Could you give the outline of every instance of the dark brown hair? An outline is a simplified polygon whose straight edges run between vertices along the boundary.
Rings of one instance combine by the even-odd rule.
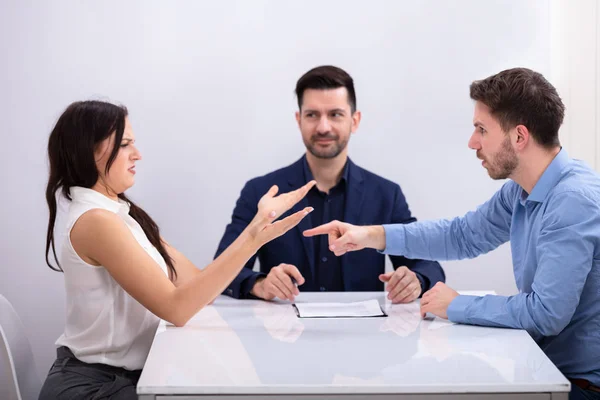
[[[305,90],[310,89],[324,90],[329,89],[336,89],[342,87],[346,88],[348,95],[348,102],[351,108],[353,114],[356,110],[356,96],[352,77],[346,71],[334,66],[320,66],[312,69],[305,73],[297,82],[295,91],[300,109],[302,108],[303,97]]]
[[[72,103],[61,115],[50,135],[48,146],[48,152],[50,172],[46,192],[46,199],[49,209],[49,218],[46,242],[46,263],[53,270],[63,272],[55,250],[54,232],[57,210],[56,192],[60,189],[65,197],[71,201],[70,188],[74,186],[89,188],[96,184],[99,176],[94,156],[94,151],[97,145],[114,133],[115,135],[114,145],[106,165],[105,172],[108,172],[116,157],[119,150],[125,127],[125,122],[128,112],[125,107],[99,101],[85,101]],[[169,271],[170,279],[176,279],[176,272],[173,263],[165,248],[161,239],[158,226],[146,212],[121,193],[118,197],[130,204],[130,216],[139,223],[150,242],[158,251],[164,259]],[[56,262],[56,267],[51,264],[49,259],[50,247]]]
[[[565,107],[555,88],[539,73],[525,68],[514,68],[506,70],[482,80],[474,81],[470,86],[470,97],[474,100],[479,101],[489,107],[492,114],[497,120],[505,132],[520,124],[526,126],[537,143],[546,148],[551,148],[560,145],[558,133],[564,118]]]

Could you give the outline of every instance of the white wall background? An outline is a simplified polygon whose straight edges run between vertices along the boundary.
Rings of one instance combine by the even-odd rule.
[[[600,171],[600,0],[583,0],[579,1],[553,0],[551,4],[551,72],[550,77],[557,87],[567,108],[565,119],[561,132],[561,141],[572,157],[583,159]]]
[[[159,223],[165,237],[200,267],[209,263],[244,181],[295,161],[305,151],[293,117],[296,107],[293,91],[298,76],[316,65],[335,64],[347,70],[355,79],[359,108],[364,113],[361,127],[350,143],[350,156],[360,165],[401,184],[414,214],[421,219],[460,215],[489,198],[502,182],[491,181],[466,144],[472,128],[472,104],[467,93],[470,82],[510,67],[526,66],[556,78],[562,95],[572,103],[568,111],[573,123],[579,106],[595,118],[570,129],[567,142],[576,144],[577,130],[585,128],[585,140],[574,153],[592,150],[584,154],[593,164],[599,151],[598,94],[600,90],[597,13],[599,0],[582,1],[587,26],[589,64],[584,70],[593,83],[594,105],[577,103],[579,94],[570,90],[577,72],[565,67],[565,52],[573,35],[564,38],[559,29],[580,30],[563,11],[566,1],[401,1],[277,1],[273,0],[235,1],[62,1],[45,2],[0,0],[0,118],[1,124],[0,167],[2,194],[0,213],[0,290],[20,313],[36,354],[40,376],[44,376],[54,357],[54,344],[64,325],[64,290],[61,274],[50,271],[43,262],[47,211],[43,196],[47,175],[46,147],[48,135],[58,116],[70,102],[82,99],[108,99],[127,105],[144,159],[138,166],[137,183],[130,193]],[[476,260],[444,263],[450,285],[458,289],[492,289],[502,294],[515,293],[509,247],[505,246]],[[582,8],[570,6],[575,15]]]

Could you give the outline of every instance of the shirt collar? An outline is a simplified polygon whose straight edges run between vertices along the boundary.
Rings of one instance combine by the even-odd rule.
[[[95,190],[88,188],[75,186],[70,188],[69,193],[72,200],[81,202],[90,203],[98,206],[101,208],[117,213],[129,214],[129,210],[130,208],[128,203],[121,199],[115,201],[102,194]]]
[[[309,183],[308,182],[315,179],[311,171],[307,161],[306,156],[304,156],[303,159],[303,166],[305,179],[305,183]],[[347,184],[349,177],[349,158],[347,158],[347,160],[344,166],[341,178],[340,182],[341,181],[345,181]]]
[[[561,175],[561,172],[570,161],[569,157],[565,149],[561,149],[543,173],[528,196],[524,190],[522,192],[522,201],[528,201],[543,202],[550,190],[555,187],[559,180]]]

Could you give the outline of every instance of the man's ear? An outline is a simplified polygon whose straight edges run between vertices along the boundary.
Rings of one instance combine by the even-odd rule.
[[[361,113],[359,110],[356,110],[352,115],[352,127],[351,132],[354,133],[355,133],[359,126],[362,118],[362,114]]]
[[[522,149],[526,147],[529,142],[531,138],[531,135],[529,131],[526,126],[522,125],[517,125],[515,128],[515,144],[518,149]]]

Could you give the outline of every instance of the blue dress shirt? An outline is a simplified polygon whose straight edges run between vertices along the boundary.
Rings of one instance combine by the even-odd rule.
[[[487,326],[525,329],[554,363],[567,377],[587,379],[595,385],[600,385],[600,176],[582,162],[570,159],[565,150],[561,150],[544,172],[529,195],[513,181],[509,181],[487,202],[463,217],[447,220],[417,222],[406,225],[384,225],[386,236],[386,253],[403,255],[410,258],[449,260],[472,258],[490,251],[510,240],[515,278],[519,293],[512,296],[458,296],[451,303],[447,311],[449,319],[454,322]]]

